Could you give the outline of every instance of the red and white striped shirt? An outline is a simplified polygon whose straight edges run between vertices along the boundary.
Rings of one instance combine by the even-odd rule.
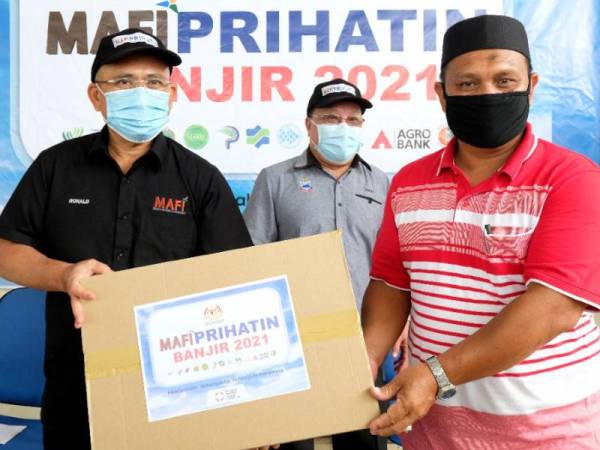
[[[537,282],[590,306],[573,329],[558,336],[517,365],[495,375],[461,385],[452,399],[438,403],[433,414],[422,419],[423,425],[402,439],[414,442],[432,437],[426,420],[444,420],[444,411],[455,415],[466,414],[476,429],[478,413],[488,429],[495,429],[504,440],[502,445],[520,437],[514,434],[514,417],[524,417],[519,421],[529,433],[544,425],[544,411],[559,407],[566,421],[580,420],[580,427],[595,426],[588,430],[600,441],[600,404],[590,417],[571,417],[569,412],[581,415],[578,402],[593,398],[600,403],[600,378],[600,332],[590,312],[600,310],[600,168],[583,156],[536,138],[528,125],[520,144],[503,167],[489,179],[472,188],[454,161],[455,141],[440,151],[405,166],[394,177],[388,194],[383,221],[374,250],[371,277],[411,293],[411,319],[409,342],[412,363],[440,354],[484,326],[508,304],[526,290],[528,282]],[[444,448],[479,448],[475,443],[459,443],[464,430],[456,429],[456,436],[444,428]],[[556,427],[562,439],[565,429]],[[479,433],[484,442],[488,442],[484,433]]]

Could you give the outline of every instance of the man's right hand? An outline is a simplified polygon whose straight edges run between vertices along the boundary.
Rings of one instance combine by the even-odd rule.
[[[105,273],[112,271],[110,267],[94,259],[89,259],[73,264],[69,264],[65,269],[62,276],[63,289],[70,297],[72,312],[75,319],[74,323],[74,327],[78,329],[82,326],[84,319],[82,301],[95,299],[95,294],[83,287],[79,282],[82,278]]]

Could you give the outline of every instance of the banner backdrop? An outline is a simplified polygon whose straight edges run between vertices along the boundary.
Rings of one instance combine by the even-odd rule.
[[[327,2],[314,0],[256,1],[229,0],[218,2],[202,0],[113,0],[77,2],[70,0],[0,0],[0,137],[0,209],[4,205],[27,166],[44,149],[60,141],[98,130],[103,124],[101,117],[90,105],[86,92],[90,79],[90,68],[99,40],[107,34],[134,25],[156,34],[183,58],[183,64],[172,72],[177,88],[177,101],[166,133],[213,163],[227,175],[241,208],[245,207],[255,176],[261,168],[298,154],[308,145],[304,124],[306,104],[315,84],[337,76],[355,82],[375,106],[366,113],[363,158],[391,174],[405,164],[440,148],[451,137],[432,87],[438,76],[442,37],[448,26],[463,18],[486,13],[506,13],[523,21],[529,33],[534,68],[541,76],[530,118],[537,135],[578,151],[600,162],[600,76],[597,69],[600,50],[600,5],[594,0],[528,2],[524,0],[386,0]]]

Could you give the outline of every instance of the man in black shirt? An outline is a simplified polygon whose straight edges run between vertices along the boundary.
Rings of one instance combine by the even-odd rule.
[[[248,246],[251,241],[232,194],[223,176],[214,166],[163,135],[176,89],[169,81],[172,68],[181,62],[179,56],[165,48],[157,38],[138,29],[129,29],[103,38],[93,64],[88,95],[95,109],[101,113],[107,124],[100,132],[58,144],[42,152],[29,168],[0,216],[0,275],[19,284],[47,290],[46,381],[42,411],[45,449],[84,449],[90,448],[80,330],[83,320],[81,302],[94,299],[94,295],[78,284],[82,277]]]

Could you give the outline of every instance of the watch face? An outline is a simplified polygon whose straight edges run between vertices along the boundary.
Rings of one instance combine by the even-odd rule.
[[[439,399],[444,400],[450,399],[452,397],[456,394],[456,389],[454,388],[448,388],[441,392],[439,396]]]

